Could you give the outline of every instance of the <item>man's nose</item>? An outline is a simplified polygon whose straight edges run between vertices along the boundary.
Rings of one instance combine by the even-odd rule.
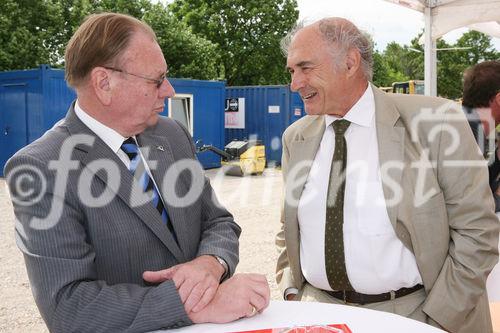
[[[175,96],[175,90],[171,84],[168,79],[165,79],[159,89],[159,97],[162,98],[170,98]]]
[[[303,76],[298,73],[293,73],[291,76],[291,82],[290,87],[293,92],[297,91],[304,86],[304,80]]]

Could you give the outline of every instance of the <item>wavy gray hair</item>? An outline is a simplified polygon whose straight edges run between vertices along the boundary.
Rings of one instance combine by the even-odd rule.
[[[353,48],[358,50],[361,56],[361,68],[366,80],[371,81],[373,74],[373,44],[369,34],[359,29],[351,22],[345,19],[336,17],[324,18],[317,22],[321,34],[324,40],[330,45],[330,49],[335,63],[339,63],[339,60],[346,56],[348,50]],[[287,56],[290,45],[293,38],[297,32],[305,27],[304,21],[300,21],[296,25],[281,41],[280,46],[284,55]]]

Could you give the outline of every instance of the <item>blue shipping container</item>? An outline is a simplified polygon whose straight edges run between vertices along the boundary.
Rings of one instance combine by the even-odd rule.
[[[47,65],[42,65],[36,69],[0,72],[0,176],[2,176],[5,162],[17,151],[38,138],[58,121],[64,117],[70,104],[76,97],[75,92],[67,86],[64,77],[64,70],[54,69]],[[213,145],[222,149],[224,145],[224,106],[225,86],[224,82],[179,79],[170,80],[176,91],[176,96],[166,101],[163,115],[176,118],[188,127],[195,141],[201,139],[204,143]],[[220,157],[209,154],[199,154],[200,161],[205,168],[220,167]]]
[[[226,103],[225,112],[230,116],[244,109],[244,122],[236,124],[226,121],[225,138],[226,144],[233,140],[241,140],[251,138],[256,138],[263,141],[266,149],[266,157],[269,166],[281,164],[281,155],[282,151],[281,142],[281,137],[285,129],[291,124],[305,115],[304,110],[303,102],[299,94],[290,90],[289,86],[285,85],[278,85],[276,86],[246,86],[226,87]],[[227,128],[231,126],[234,128]]]
[[[6,161],[18,150],[39,137],[65,115],[71,102],[76,96],[73,90],[67,87],[64,77],[64,71],[51,69],[48,65],[42,65],[38,69],[0,72],[0,128],[2,132],[0,136],[0,175],[3,175],[3,168]]]
[[[175,97],[167,100],[163,115],[175,118],[185,125],[190,131],[195,142],[200,140],[205,144],[212,145],[220,149],[224,148],[224,112],[225,82],[184,79],[169,79],[176,92]],[[221,166],[221,161],[220,156],[208,153],[199,153],[197,156],[204,168],[216,168]],[[188,112],[183,112],[180,110],[188,110]]]

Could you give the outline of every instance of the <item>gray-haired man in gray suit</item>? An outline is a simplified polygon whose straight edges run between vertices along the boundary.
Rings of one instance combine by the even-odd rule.
[[[255,274],[233,275],[238,261],[238,238],[241,231],[229,212],[220,206],[195,157],[195,152],[189,133],[175,121],[158,115],[164,108],[164,98],[173,96],[175,92],[166,78],[167,65],[152,29],[142,22],[126,15],[106,13],[90,16],[75,33],[67,47],[65,57],[67,82],[77,91],[77,99],[70,107],[65,119],[36,141],[15,154],[6,164],[5,171],[15,210],[17,244],[23,252],[36,303],[49,329],[54,332],[139,332],[179,327],[195,323],[210,322],[221,323],[252,315],[263,310],[269,304],[269,288],[265,277]]]

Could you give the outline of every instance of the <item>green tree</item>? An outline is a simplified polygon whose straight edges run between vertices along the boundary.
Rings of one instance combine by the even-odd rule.
[[[186,25],[180,21],[161,3],[153,4],[148,0],[93,0],[92,5],[91,12],[117,12],[127,14],[143,20],[151,26],[155,32],[160,46],[168,63],[171,77],[180,77],[202,79],[217,79],[216,63],[218,56],[215,46],[210,42],[198,36],[194,35]]]
[[[113,12],[127,14],[140,19],[149,11],[150,11],[153,6],[149,0],[91,0],[92,8],[92,12]],[[160,3],[160,6],[154,8],[158,8],[162,7]]]
[[[463,72],[469,67],[483,61],[497,59],[498,55],[491,42],[491,37],[476,31],[470,31],[465,33],[459,38],[455,44],[448,44],[441,39],[437,41],[437,57],[438,63],[437,65],[438,95],[449,98],[454,99],[461,97],[462,93],[462,84]],[[459,49],[453,50],[441,50],[439,49],[456,48],[465,47],[469,48],[463,50]]]
[[[491,37],[483,33],[476,31],[472,30],[463,34],[457,41],[455,45],[457,47],[470,47],[470,49],[460,51],[457,53],[462,59],[461,61],[465,64],[469,66],[474,65],[480,62],[487,60],[491,60],[498,59],[500,55],[494,48]]]
[[[58,18],[58,27],[57,34],[54,36],[56,41],[52,52],[60,59],[58,63],[51,63],[52,66],[57,66],[63,67],[64,52],[66,45],[76,29],[82,22],[84,18],[95,10],[91,7],[94,3],[89,0],[56,0],[55,3],[57,4],[59,13]]]
[[[419,43],[419,41],[423,34],[423,31],[412,40],[411,39],[410,46],[404,46],[410,53],[408,66],[411,70],[410,79],[420,80],[424,80],[424,46]]]
[[[476,31],[469,31],[461,36],[455,44],[449,44],[442,39],[438,39],[436,43],[437,53],[437,92],[439,96],[455,99],[460,98],[462,91],[462,77],[465,69],[484,60],[498,59],[500,55],[494,48],[491,42],[491,37]],[[383,53],[374,55],[374,83],[379,86],[388,86],[397,81],[420,80],[424,78],[424,51],[423,46],[418,43],[422,32],[411,41],[409,46],[404,45],[402,46],[394,42],[388,44]],[[466,51],[454,48],[467,47]]]
[[[219,79],[219,73],[218,64],[220,61],[220,57],[214,44],[200,36],[194,35],[186,25],[171,14],[168,9],[159,4],[157,4],[144,14],[144,21],[148,23],[156,33],[159,45],[161,47],[169,67],[169,76],[200,79]]]
[[[407,81],[414,79],[419,79],[423,78],[423,66],[422,69],[422,74],[420,75],[420,69],[417,65],[419,61],[419,52],[411,49],[414,49],[405,45],[402,46],[394,42],[392,42],[387,45],[385,50],[381,53],[377,52],[374,53],[374,74],[373,81],[376,86],[390,86],[395,82]]]
[[[108,11],[126,13],[139,18],[153,5],[147,0],[39,0],[35,1],[29,0],[1,0],[0,5],[0,42],[2,46],[0,50],[0,70],[24,69],[36,67],[43,63],[47,63],[54,67],[63,67],[64,48],[76,29],[88,14],[97,12]]]
[[[388,75],[390,69],[385,59],[382,54],[377,51],[374,51],[373,56],[373,78],[372,82],[378,87],[383,87],[390,86],[393,82],[389,80]]]
[[[217,65],[220,58],[216,50],[216,46],[209,41],[199,36],[194,35],[186,25],[175,18],[161,2],[154,5],[148,0],[41,0],[37,1],[25,0],[2,0],[0,4],[0,41],[2,46],[0,50],[0,70],[6,70],[32,68],[36,67],[43,63],[47,63],[53,67],[64,67],[64,50],[67,43],[75,31],[87,15],[104,11],[125,13],[144,20],[151,25],[157,34],[158,40],[171,69],[170,75],[176,77],[188,77],[200,79],[217,79],[219,71]]]
[[[458,98],[461,94],[462,87],[461,86],[461,78],[463,72],[467,66],[461,60],[459,55],[460,51],[452,49],[454,46],[445,42],[444,40],[438,39],[436,43],[437,50],[437,95],[447,98],[454,99]]]
[[[9,0],[1,0],[0,5],[0,70],[6,70],[32,68],[44,63],[58,63],[60,55],[57,51],[58,40],[57,37],[59,29],[58,25],[60,12],[57,3],[53,1]]]
[[[415,46],[410,47],[406,45],[402,46],[394,42],[390,42],[387,46],[384,52],[384,56],[388,64],[392,71],[393,78],[403,81],[413,79],[420,79],[419,67],[416,65],[421,59],[418,52],[414,51]]]
[[[394,62],[390,63],[389,62],[386,55],[382,54],[384,53],[374,52],[373,78],[372,82],[379,87],[387,87],[391,86],[393,82],[406,81],[410,78],[407,76],[398,69],[399,65],[394,67]]]
[[[279,46],[280,41],[293,26],[298,19],[297,0],[177,0],[170,5],[174,14],[191,28],[194,33],[207,39],[216,45],[220,56],[219,76],[226,78],[228,85],[243,85],[276,84],[289,82],[289,76],[285,69],[285,61]]]

